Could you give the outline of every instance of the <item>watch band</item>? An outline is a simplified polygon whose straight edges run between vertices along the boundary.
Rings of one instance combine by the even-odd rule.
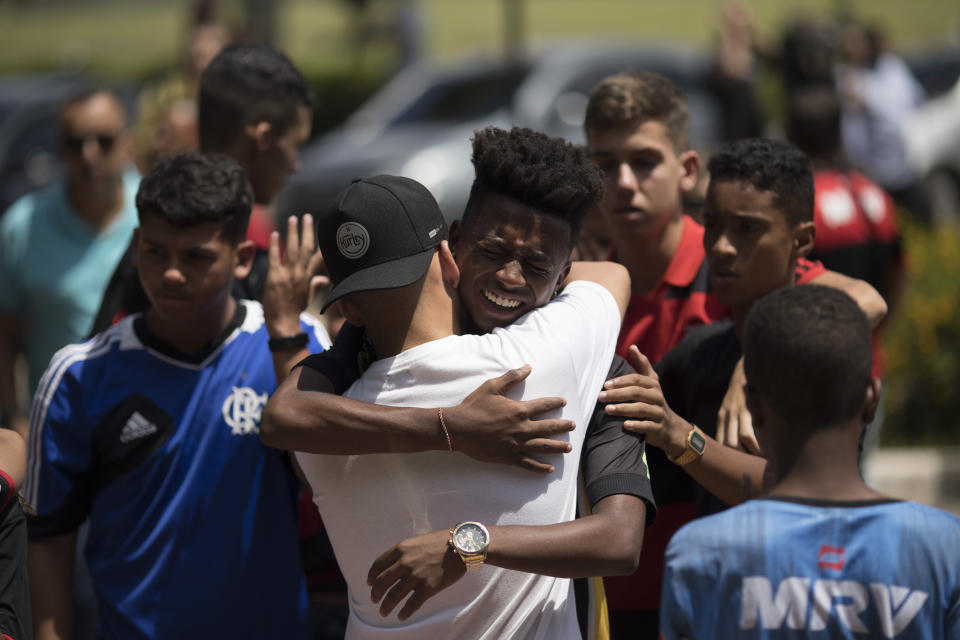
[[[692,429],[688,434],[686,440],[686,446],[683,452],[677,456],[667,456],[668,460],[680,466],[687,464],[701,457],[705,449],[706,441],[704,433],[694,424]]]
[[[298,349],[305,347],[310,339],[306,333],[302,332],[301,333],[286,337],[278,338],[270,338],[268,341],[268,347],[270,351],[280,351]]]
[[[467,571],[476,571],[482,568],[486,558],[486,552],[468,555],[458,552],[466,567]]]

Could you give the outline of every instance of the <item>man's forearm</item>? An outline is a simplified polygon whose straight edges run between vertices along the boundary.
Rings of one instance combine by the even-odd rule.
[[[702,456],[681,467],[698,483],[728,505],[739,504],[760,494],[767,462],[764,458],[728,447],[708,435],[704,434],[706,444]],[[675,457],[683,453],[683,448],[671,445],[670,449],[665,448],[665,453]],[[692,425],[684,421],[682,432],[685,436],[692,429]]]
[[[886,302],[876,289],[866,282],[832,271],[828,271],[810,281],[811,284],[816,284],[833,288],[843,291],[852,298],[866,315],[872,329],[876,328],[887,314],[888,308]]]
[[[16,391],[15,374],[15,366],[20,344],[20,323],[16,315],[6,312],[0,312],[0,408],[6,414],[12,416],[19,412],[19,405]]]
[[[630,495],[614,495],[603,499],[596,505],[594,514],[570,522],[538,526],[513,525],[487,527],[491,537],[485,563],[507,569],[568,578],[629,574],[636,569],[642,544],[646,507],[641,499]],[[380,604],[380,615],[387,616],[410,594],[397,616],[402,620],[416,611],[424,602],[460,579],[467,572],[464,563],[449,545],[449,531],[439,530],[399,542],[376,558],[369,569],[367,578],[372,602]]]
[[[338,455],[409,452],[446,449],[447,444],[435,409],[380,406],[334,395],[331,387],[324,377],[308,367],[300,367],[282,382],[265,407],[261,423],[261,440],[269,446],[312,453]]]
[[[72,637],[72,595],[73,571],[76,534],[72,533],[36,542],[31,542],[28,547],[28,569],[30,580],[30,595],[35,640],[66,640]]]
[[[646,517],[646,505],[639,497],[617,494],[603,499],[596,506],[593,514],[568,522],[543,526],[489,526],[491,540],[486,562],[491,565],[513,570],[569,578],[631,574],[636,570],[642,544]]]
[[[27,457],[25,441],[19,433],[3,428],[0,432],[0,470],[7,474],[13,481],[17,491],[21,488],[25,478]]]

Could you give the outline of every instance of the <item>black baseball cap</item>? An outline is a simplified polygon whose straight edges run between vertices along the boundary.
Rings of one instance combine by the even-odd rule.
[[[426,273],[436,247],[448,237],[448,228],[436,200],[425,186],[409,178],[379,174],[371,178],[356,179],[338,195],[333,205],[317,221],[317,237],[333,287],[321,310],[325,311],[330,304],[346,294],[364,290],[396,288],[412,284]]]

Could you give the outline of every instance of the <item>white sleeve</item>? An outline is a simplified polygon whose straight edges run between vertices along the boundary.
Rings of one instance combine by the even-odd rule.
[[[307,312],[300,313],[300,323],[302,328],[307,332],[310,337],[309,349],[312,353],[328,350],[333,343],[324,325],[318,318]],[[318,350],[312,343],[316,341],[322,349]]]
[[[595,283],[586,281],[576,281],[567,285],[562,294],[544,306],[525,315],[505,331],[532,355],[527,361],[533,364],[541,359],[538,355],[546,351],[569,359],[568,365],[576,372],[577,380],[583,385],[588,386],[594,400],[609,369],[620,328],[620,312],[613,295],[605,288]]]

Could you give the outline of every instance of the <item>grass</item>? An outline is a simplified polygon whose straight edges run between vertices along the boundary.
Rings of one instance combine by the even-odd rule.
[[[0,40],[0,72],[65,68],[86,68],[109,75],[140,79],[174,63],[181,45],[188,4],[185,0],[124,2],[102,0],[95,2],[0,3],[0,23],[5,37]],[[519,6],[525,7],[525,30],[531,42],[569,37],[677,39],[706,45],[713,37],[718,0],[527,0]],[[754,9],[760,31],[774,36],[785,19],[799,12],[825,14],[838,5],[851,6],[858,14],[885,25],[895,45],[909,49],[941,41],[960,28],[960,5],[936,0],[802,0],[779,2],[753,0],[747,3]],[[472,52],[496,53],[504,49],[505,6],[514,0],[418,0],[417,5],[426,26],[427,41],[424,48],[431,57],[445,58]],[[288,0],[279,3],[279,42],[306,71],[345,65],[350,58],[350,17],[343,0]],[[385,20],[396,0],[372,0],[378,19]],[[242,1],[219,2],[229,20],[241,15]]]

